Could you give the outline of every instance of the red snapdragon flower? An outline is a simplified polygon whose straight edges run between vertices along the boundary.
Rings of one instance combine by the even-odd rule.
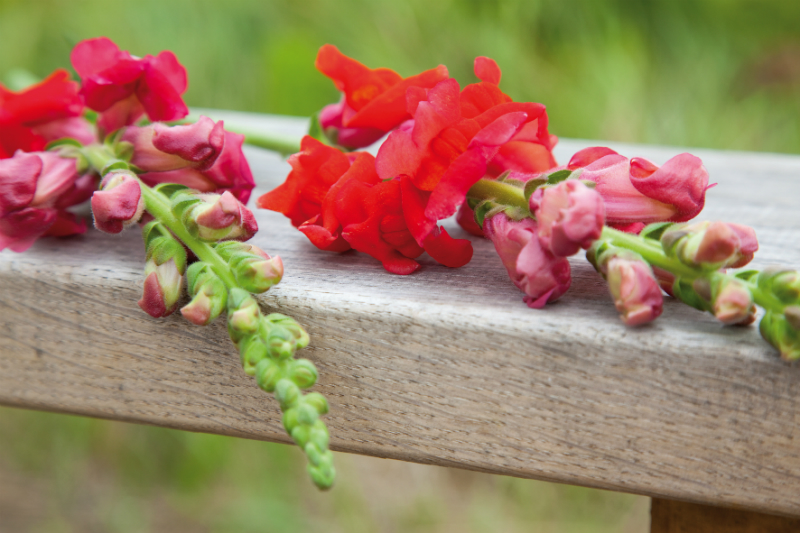
[[[26,153],[19,151],[11,158],[0,160],[0,250],[8,248],[16,252],[22,252],[29,248],[37,238],[45,235],[64,236],[84,232],[86,228],[84,222],[65,209],[87,200],[92,194],[95,184],[92,175],[78,175],[75,160],[61,157],[55,152],[42,152]]]
[[[84,107],[79,92],[79,83],[70,80],[68,72],[60,68],[43,81],[20,92],[13,92],[0,85],[0,159],[10,157],[18,150],[29,152],[43,150],[48,142],[64,137],[73,137],[84,143],[93,142],[95,136],[91,126],[80,116]]]
[[[596,147],[582,150],[575,154],[567,165],[568,170],[583,169],[579,179],[594,181],[598,192],[605,202],[607,222],[613,226],[632,227],[639,231],[644,224],[663,221],[681,222],[689,220],[699,214],[704,205],[709,176],[700,159],[687,153],[677,155],[660,167],[643,158],[627,158],[608,148]]]
[[[368,254],[381,262],[388,271],[397,274],[409,274],[420,267],[414,259],[424,252],[411,235],[405,221],[399,180],[382,181],[375,170],[375,157],[365,152],[354,152],[347,155],[308,136],[302,140],[302,151],[288,158],[293,170],[282,185],[258,199],[259,207],[278,211],[290,218],[293,225],[306,235],[313,244],[324,251],[344,251],[352,248]]]
[[[314,245],[323,250],[334,251],[344,251],[350,249],[350,245],[340,236],[340,225],[333,211],[328,209],[323,212],[322,204],[328,192],[350,168],[352,153],[349,157],[337,149],[326,145],[309,136],[305,136],[301,142],[301,151],[289,157],[288,161],[292,169],[285,182],[275,189],[261,196],[257,202],[258,207],[280,212],[289,218],[293,226],[304,232]],[[308,226],[309,231],[303,231]]]
[[[450,79],[439,83],[432,89],[410,88],[407,95],[408,109],[415,117],[390,134],[379,150],[376,166],[382,180],[400,178],[406,222],[417,243],[439,262],[448,266],[461,266],[471,259],[472,246],[467,240],[453,240],[436,222],[452,215],[458,206],[464,202],[467,190],[477,181],[489,173],[493,161],[500,170],[507,170],[507,160],[494,161],[502,148],[510,143],[537,144],[545,156],[541,161],[534,161],[531,168],[548,169],[555,163],[550,152],[556,139],[547,131],[547,117],[544,105],[533,103],[514,103],[496,87],[501,74],[495,63],[487,58],[477,58],[475,64],[476,75],[484,78],[481,82],[467,86],[460,92],[457,81]]]
[[[411,117],[406,108],[406,92],[410,87],[431,88],[448,77],[447,68],[442,65],[405,79],[395,72],[387,68],[370,69],[359,62],[342,54],[334,45],[321,46],[315,63],[318,70],[331,79],[343,95],[340,102],[325,107],[320,114],[320,122],[323,129],[334,134],[337,144],[350,148],[358,148],[370,145]]]
[[[132,163],[145,172],[139,176],[145,183],[152,186],[161,183],[178,183],[203,192],[220,192],[229,191],[241,201],[246,204],[255,185],[251,170],[242,150],[244,135],[224,131],[222,120],[215,123],[207,117],[202,117],[194,124],[168,127],[162,124],[154,124],[143,127],[129,126],[120,139],[132,144],[134,149]]]
[[[81,94],[90,108],[102,113],[97,123],[106,131],[113,131],[121,127],[133,124],[145,113],[151,121],[169,121],[181,119],[188,114],[188,109],[180,96],[187,90],[187,72],[171,51],[162,51],[156,56],[147,55],[143,58],[132,56],[128,51],[122,51],[109,38],[101,37],[82,41],[76,45],[71,54],[72,65],[82,78]]]

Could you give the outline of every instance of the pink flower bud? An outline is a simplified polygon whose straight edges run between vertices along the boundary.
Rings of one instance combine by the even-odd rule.
[[[176,265],[175,259],[171,259],[159,265],[152,259],[147,261],[145,269],[145,277],[143,295],[138,304],[144,311],[156,318],[168,316],[176,309],[181,293],[184,278]]]
[[[742,225],[717,221],[713,222],[704,221],[695,224],[672,227],[663,234],[661,241],[666,251],[676,256],[682,261],[691,265],[702,265],[718,268],[737,268],[745,265],[750,262],[758,248],[757,238],[753,229]]]
[[[128,172],[111,172],[104,177],[101,183],[101,190],[94,192],[91,202],[95,225],[99,230],[109,233],[117,233],[137,222],[143,214],[145,205],[139,182],[134,175]]]
[[[264,254],[261,256],[254,255],[250,257],[232,261],[231,264],[234,275],[241,287],[252,293],[263,293],[281,281],[284,272],[284,268],[282,260],[279,256],[271,257],[261,250],[255,247],[252,253],[257,253]]]
[[[602,197],[595,191],[578,181],[565,181],[553,187],[539,188],[530,198],[530,208],[535,214],[538,224],[538,233],[542,246],[558,257],[565,257],[573,255],[581,248],[587,249],[592,242],[600,237],[605,219],[605,210]]]
[[[643,324],[655,320],[662,312],[663,298],[662,293],[649,265],[640,259],[630,257],[626,254],[620,254],[611,257],[605,265],[606,277],[617,310],[621,313],[620,317],[625,324],[632,326]]]
[[[224,147],[225,135],[222,121],[216,123],[207,117],[201,116],[197,123],[169,127],[158,122],[144,127],[128,127],[122,137],[122,141],[132,143],[134,152],[130,163],[146,172],[162,172],[190,168],[202,171],[208,170],[216,161]]]
[[[37,238],[46,234],[68,235],[85,231],[85,225],[76,221],[74,217],[63,209],[87,199],[91,189],[86,189],[86,185],[93,185],[90,178],[87,184],[78,173],[75,159],[60,157],[56,152],[43,152],[25,153],[18,150],[13,157],[0,160],[0,249],[9,248],[18,253],[29,248]]]
[[[697,215],[703,208],[708,187],[708,174],[700,159],[686,153],[674,157],[660,167],[642,158],[629,159],[607,148],[597,147],[578,151],[566,167],[571,170],[583,169],[580,179],[593,181],[597,184],[596,191],[602,196],[605,203],[607,224],[616,225],[628,225],[639,222],[648,223],[663,221],[686,221]]]
[[[253,213],[234,197],[230,192],[226,191],[222,194],[198,194],[203,201],[192,207],[187,217],[187,222],[192,232],[202,239],[207,241],[236,240],[245,241],[251,238],[259,229]]]
[[[493,243],[513,283],[527,295],[523,299],[531,308],[541,308],[548,302],[554,301],[565,293],[571,284],[570,264],[566,258],[556,257],[543,247],[538,236],[537,223],[531,219],[525,219],[519,222],[510,220],[506,215],[501,213],[484,222],[484,232]]]
[[[715,288],[713,296],[713,314],[718,320],[727,325],[748,325],[754,322],[756,310],[751,292],[743,281],[735,279],[724,279]]]

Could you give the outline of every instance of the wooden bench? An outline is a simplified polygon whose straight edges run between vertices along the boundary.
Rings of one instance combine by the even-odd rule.
[[[705,531],[751,532],[800,531],[800,486],[800,368],[781,361],[754,328],[723,328],[711,317],[670,300],[661,319],[649,326],[631,330],[621,324],[602,280],[582,256],[573,258],[573,287],[561,301],[540,311],[526,308],[489,242],[474,238],[475,258],[465,268],[449,269],[422,258],[422,271],[406,277],[391,275],[366,254],[318,252],[282,215],[257,209],[260,230],[253,242],[283,259],[287,269],[283,282],[260,299],[266,309],[290,314],[307,327],[313,342],[302,354],[318,366],[321,378],[315,389],[328,396],[332,408],[327,418],[334,450],[653,496],[652,532]],[[201,329],[176,316],[155,321],[139,309],[144,250],[138,230],[114,236],[92,231],[79,238],[42,240],[24,254],[0,253],[0,404],[287,443],[276,403],[243,373],[222,321]],[[710,191],[702,218],[733,221],[755,226],[762,246],[754,264],[800,265],[800,156],[692,150],[703,159],[717,187]],[[254,129],[300,136],[306,123],[299,119],[214,112],[211,116]],[[248,149],[260,195],[285,179],[289,165],[270,152]],[[683,149],[609,144],[627,155],[648,157],[659,163]],[[556,151],[560,162],[582,147],[604,143],[562,139]],[[466,235],[451,222],[453,235]]]

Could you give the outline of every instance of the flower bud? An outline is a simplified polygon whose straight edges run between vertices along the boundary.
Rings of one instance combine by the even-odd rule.
[[[621,313],[620,317],[625,324],[633,326],[643,324],[654,320],[662,313],[663,297],[658,281],[656,280],[650,267],[638,254],[626,251],[610,251],[598,260],[604,265],[603,269],[606,273],[606,278],[617,310]]]
[[[240,257],[231,261],[231,267],[235,277],[240,286],[253,293],[262,293],[281,281],[284,270],[283,264],[281,259],[278,255],[272,258],[258,255],[251,255],[248,257]]]
[[[180,216],[191,234],[203,240],[210,241],[235,240],[244,241],[250,239],[258,230],[257,222],[252,212],[247,208],[227,190],[221,194],[205,193],[199,193],[195,191],[184,191],[173,196],[172,208],[176,216]]]
[[[275,391],[275,395],[281,405],[281,409],[284,410],[296,406],[302,396],[301,392],[297,385],[288,379],[280,379],[276,385]],[[299,413],[298,415],[298,421],[299,419]]]
[[[579,181],[564,181],[555,186],[537,189],[530,199],[530,208],[535,214],[538,225],[538,235],[543,247],[557,257],[566,257],[576,254],[580,248],[588,248],[592,242],[600,237],[605,219],[605,209],[602,196]]]
[[[144,211],[145,205],[139,182],[131,172],[121,171],[112,171],[103,178],[99,190],[93,193],[91,201],[92,211],[96,228],[107,233],[119,233],[124,229],[137,222],[141,217]]]
[[[661,237],[661,243],[666,253],[691,266],[703,266],[710,269],[729,268],[737,268],[745,265],[751,261],[755,252],[758,248],[758,243],[754,231],[749,227],[733,223],[704,221],[689,225],[675,225],[666,230]]]
[[[718,320],[727,325],[748,325],[755,321],[756,310],[751,292],[746,283],[738,279],[725,277],[720,279],[714,286],[712,297],[712,312]]]
[[[193,298],[190,303],[181,309],[182,316],[191,322],[198,325],[207,325],[218,317],[225,308],[228,294],[225,284],[215,273],[211,265],[201,262],[196,262],[189,267],[187,273],[187,280],[188,292]]]
[[[268,358],[264,358],[254,367],[254,373],[258,386],[266,392],[274,392],[278,382],[284,377],[280,367],[280,365]],[[266,349],[264,346],[264,354],[266,354]],[[245,367],[245,371],[247,372],[247,367]]]
[[[304,396],[304,402],[314,407],[321,416],[329,412],[329,405],[326,398],[322,394],[315,392],[310,392]]]
[[[569,263],[566,258],[556,257],[541,245],[538,235],[536,222],[528,218],[521,221],[511,221],[503,212],[485,221],[483,229],[486,235],[493,243],[513,283],[527,295],[523,299],[529,307],[539,308],[563,295],[570,286],[571,276]]]
[[[303,389],[312,387],[316,382],[318,378],[318,373],[313,363],[306,359],[299,359],[292,362],[290,366],[288,377],[299,387]]]
[[[771,292],[783,302],[790,304],[800,304],[800,271],[776,271],[771,278],[770,288]],[[763,275],[769,275],[769,272],[764,272]]]
[[[277,313],[272,313],[266,316],[267,320],[274,324],[279,325],[289,331],[295,340],[295,345],[297,349],[302,349],[308,346],[310,339],[308,334],[305,330],[294,318]]]
[[[143,295],[138,304],[144,311],[156,318],[168,316],[176,309],[181,293],[183,278],[175,260],[171,258],[160,265],[153,259],[148,260],[145,267],[145,277]]]
[[[772,311],[767,311],[760,323],[759,328],[762,337],[780,352],[781,356],[784,360],[791,361],[800,359],[800,330],[796,326],[797,318],[795,310],[790,310],[790,315],[778,314]]]
[[[228,328],[230,336],[234,343],[238,344],[245,336],[253,334],[258,330],[261,316],[260,310],[257,301],[246,291],[239,288],[234,288],[230,290],[228,298]]]

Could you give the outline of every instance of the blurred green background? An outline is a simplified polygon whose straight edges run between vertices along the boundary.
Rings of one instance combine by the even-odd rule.
[[[313,69],[317,48],[328,41],[371,67],[387,66],[406,76],[444,62],[463,85],[473,81],[471,68],[474,55],[493,56],[504,70],[502,88],[515,99],[540,101],[548,105],[552,132],[560,136],[742,150],[800,153],[800,3],[795,0],[546,0],[484,1],[410,0],[178,1],[0,0],[0,77],[7,83],[20,81],[20,68],[42,78],[55,68],[68,66],[71,45],[84,38],[105,35],[138,56],[171,48],[189,71],[190,86],[185,99],[192,106],[308,116],[339,97],[328,80]],[[0,531],[64,532],[205,531],[440,531],[647,532],[647,498],[395,462],[339,455],[340,483],[332,493],[318,494],[306,480],[302,456],[291,447],[57,415],[1,408],[0,413]]]

